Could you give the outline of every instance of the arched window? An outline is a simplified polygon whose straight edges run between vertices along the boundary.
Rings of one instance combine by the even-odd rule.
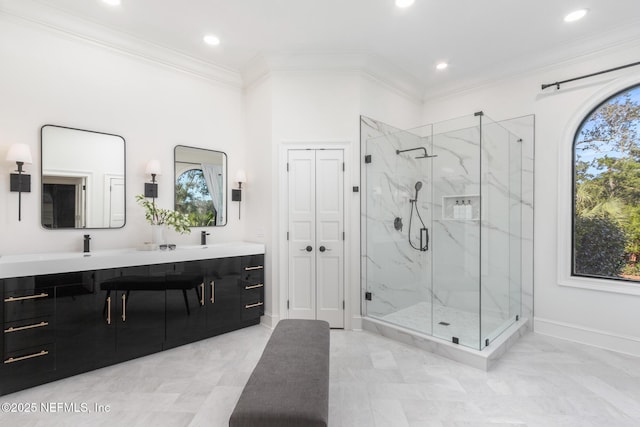
[[[193,168],[185,171],[177,178],[175,187],[176,197],[176,210],[188,216],[192,227],[203,226],[210,226],[216,224],[216,211],[202,170]]]
[[[640,84],[616,93],[596,107],[582,122],[574,137],[573,156],[574,177],[573,184],[573,246],[572,275],[624,280],[640,281]]]

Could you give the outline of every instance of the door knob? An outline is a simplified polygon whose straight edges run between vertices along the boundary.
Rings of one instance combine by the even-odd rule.
[[[306,248],[300,250],[303,251],[311,252],[313,248],[311,247],[313,246],[308,245],[310,246],[306,246]]]
[[[326,246],[320,246],[319,249],[320,252],[325,252],[325,250],[328,250],[324,247]]]

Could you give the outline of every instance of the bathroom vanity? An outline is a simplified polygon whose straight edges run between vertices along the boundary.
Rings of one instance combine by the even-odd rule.
[[[173,251],[137,251],[133,249],[95,252],[90,254],[74,253],[5,256],[0,259],[0,286],[3,296],[0,313],[4,328],[0,340],[4,360],[0,368],[0,395],[8,393],[167,349],[259,323],[264,310],[264,245],[248,243],[230,243],[177,249]]]

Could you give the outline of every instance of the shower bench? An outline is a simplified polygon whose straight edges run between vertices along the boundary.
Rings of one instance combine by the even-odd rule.
[[[257,365],[251,375],[229,420],[229,427],[247,427],[252,426],[275,427],[300,426],[326,427],[328,423],[329,361],[330,334],[328,322],[315,320],[287,319],[280,321],[274,330]]]

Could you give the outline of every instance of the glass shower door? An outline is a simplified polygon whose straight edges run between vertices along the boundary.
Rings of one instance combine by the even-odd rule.
[[[422,333],[431,334],[430,252],[427,245],[431,214],[430,173],[430,158],[421,156],[427,149],[425,139],[412,132],[390,130],[379,136],[367,139],[364,148],[365,161],[362,165],[366,204],[363,211],[365,227],[364,258],[364,273],[366,282],[365,307],[367,316]]]

